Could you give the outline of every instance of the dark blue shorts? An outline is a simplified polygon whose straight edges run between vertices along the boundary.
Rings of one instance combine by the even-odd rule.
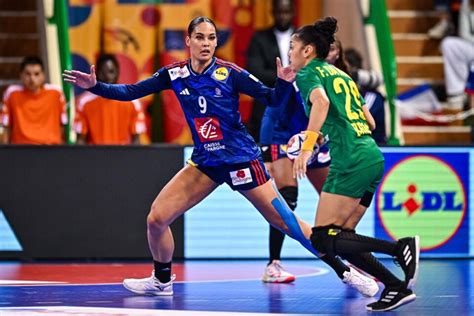
[[[260,156],[259,158],[251,161],[237,164],[215,166],[209,167],[196,165],[191,161],[188,160],[188,164],[196,167],[219,185],[226,183],[230,186],[232,190],[249,190],[266,183],[270,178],[270,177],[264,165],[262,158]]]
[[[271,144],[269,145],[261,145],[260,148],[262,152],[263,162],[272,162],[283,158],[287,158],[286,152],[287,144]],[[308,168],[311,169],[323,168],[329,166],[331,162],[331,158],[329,153],[329,149],[327,145],[323,145],[318,153],[318,157],[312,163],[308,165]]]

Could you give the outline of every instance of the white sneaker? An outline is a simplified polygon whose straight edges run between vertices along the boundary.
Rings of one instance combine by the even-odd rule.
[[[134,293],[144,295],[167,296],[173,295],[173,282],[177,276],[173,274],[170,281],[166,283],[161,283],[154,275],[154,270],[151,276],[147,278],[139,279],[124,279],[123,286],[128,290]]]
[[[365,276],[360,273],[354,268],[350,267],[350,271],[344,272],[342,281],[347,284],[356,289],[365,296],[372,297],[378,292],[379,288],[377,283],[371,278]]]
[[[464,106],[464,105],[467,101],[467,96],[464,94],[459,94],[461,95],[449,96],[447,97],[447,101],[446,105],[447,109],[454,110],[459,110],[457,111],[463,110]]]
[[[294,281],[296,277],[292,274],[286,271],[285,270],[282,266],[280,262],[280,260],[273,260],[272,263],[267,266],[262,277],[262,281],[268,283],[290,283]]]
[[[442,19],[435,25],[430,29],[429,29],[427,33],[430,38],[437,39],[441,39],[447,35],[450,30],[450,24],[448,20],[444,19]]]

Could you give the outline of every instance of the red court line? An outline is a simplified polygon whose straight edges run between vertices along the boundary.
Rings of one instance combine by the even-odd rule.
[[[149,276],[153,268],[152,264],[134,263],[128,263],[72,264],[35,264],[5,263],[0,265],[0,280],[38,281],[59,282],[78,284],[121,283],[124,278],[141,278]],[[265,262],[251,263],[229,262],[190,262],[186,263],[175,263],[172,268],[177,277],[176,281],[208,281],[233,280],[260,279],[265,266]],[[288,270],[297,275],[302,275],[313,274],[321,269],[310,265],[297,264],[299,265],[287,265]]]

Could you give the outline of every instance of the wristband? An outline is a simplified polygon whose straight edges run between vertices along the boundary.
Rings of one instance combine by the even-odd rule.
[[[306,138],[302,144],[301,150],[304,151],[308,151],[312,152],[313,151],[319,135],[319,133],[313,131],[307,130],[303,132],[306,136]]]

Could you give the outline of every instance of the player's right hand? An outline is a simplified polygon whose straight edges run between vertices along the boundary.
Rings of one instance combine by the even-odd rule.
[[[90,74],[84,73],[80,71],[76,70],[65,70],[63,74],[63,79],[66,83],[67,82],[71,83],[83,89],[88,89],[94,87],[97,83],[96,75],[95,70],[95,65],[92,65],[90,69]]]

